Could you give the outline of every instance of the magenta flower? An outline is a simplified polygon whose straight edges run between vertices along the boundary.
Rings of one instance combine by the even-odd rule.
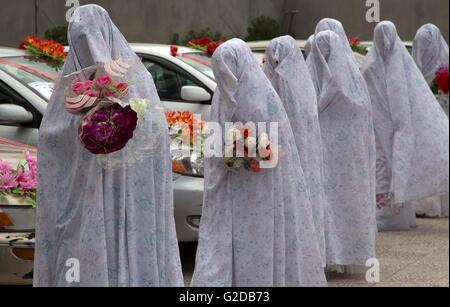
[[[85,88],[84,82],[76,82],[72,84],[71,88],[74,93],[78,95],[84,94]]]
[[[89,80],[85,81],[84,82],[84,87],[85,91],[91,89],[91,88],[93,85],[93,81]]]
[[[116,103],[102,108],[90,115],[84,118],[79,127],[79,137],[85,148],[93,154],[109,154],[120,150],[124,148],[128,142],[133,136],[134,131],[137,126],[137,113],[132,110],[130,106],[123,107],[119,104]]]
[[[101,94],[97,91],[93,90],[88,90],[83,94],[90,97],[97,97],[97,99],[100,95]]]
[[[129,87],[127,83],[123,82],[120,82],[116,84],[116,91],[117,89],[116,95],[118,99],[122,98],[128,93],[129,89]]]
[[[14,188],[15,188],[19,185],[18,184],[16,180],[16,176],[13,173],[9,172],[7,173],[2,174],[4,175],[0,175],[0,188],[4,190],[8,190]]]
[[[99,88],[106,87],[112,84],[113,82],[112,78],[108,75],[104,74],[97,78],[95,82],[96,86],[101,87]]]
[[[0,174],[2,174],[10,172],[12,168],[10,164],[1,160],[0,161]]]

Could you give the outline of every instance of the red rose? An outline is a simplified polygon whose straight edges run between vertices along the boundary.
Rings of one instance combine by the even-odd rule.
[[[172,56],[176,57],[178,54],[178,48],[179,50],[178,46],[173,45],[171,46],[170,47],[170,51]]]
[[[355,46],[361,45],[360,44],[360,42],[358,38],[354,37],[350,37],[348,38],[350,45]]]
[[[215,42],[211,42],[207,47],[207,52],[212,56],[216,50],[223,42],[222,40]]]
[[[252,160],[251,164],[250,165],[250,171],[252,172],[259,173],[261,170],[259,162],[255,160]]]
[[[447,70],[441,70],[437,75],[435,81],[439,89],[440,90],[445,94],[447,95],[449,92],[449,71]]]
[[[206,37],[198,39],[196,39],[191,41],[192,44],[197,45],[204,47],[208,46],[212,41],[210,38]]]

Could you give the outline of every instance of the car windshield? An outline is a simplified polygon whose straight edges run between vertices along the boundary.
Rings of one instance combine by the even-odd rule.
[[[58,69],[53,67],[46,62],[34,57],[26,56],[18,56],[16,57],[12,57],[0,58],[0,69],[39,95],[47,101],[49,100],[52,93],[54,83],[58,75]]]
[[[182,61],[214,80],[214,75],[211,66],[211,57],[206,53],[197,52],[193,52],[191,53],[187,53],[181,54],[178,58]]]

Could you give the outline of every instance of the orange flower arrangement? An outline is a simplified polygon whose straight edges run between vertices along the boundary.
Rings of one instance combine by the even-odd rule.
[[[54,66],[61,67],[64,63],[65,59],[67,56],[67,52],[65,52],[64,47],[60,44],[56,42],[49,40],[42,40],[35,36],[28,36],[19,46],[19,48],[27,51],[34,56],[50,60],[54,62]]]
[[[190,138],[191,146],[195,141],[196,136],[202,136],[202,132],[204,125],[204,123],[196,119],[193,114],[187,111],[182,112],[166,111],[166,119],[169,125],[169,129],[171,130],[171,138],[178,138],[183,136],[183,126],[186,125],[189,127],[190,133]]]

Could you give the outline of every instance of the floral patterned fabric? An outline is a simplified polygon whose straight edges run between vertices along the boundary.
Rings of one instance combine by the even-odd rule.
[[[438,28],[432,24],[426,24],[419,29],[415,37],[413,44],[413,50],[412,54],[415,61],[429,85],[435,78],[437,71],[442,65],[449,66],[449,48],[447,43]]]
[[[428,83],[431,84],[435,79],[437,70],[442,66],[449,67],[449,48],[447,43],[441,33],[438,27],[432,24],[426,24],[419,29],[414,40],[413,47],[413,57],[415,61]],[[416,209],[416,213],[421,216],[434,217],[449,217],[449,199],[448,195],[443,196],[437,195],[437,196],[414,202]],[[449,94],[439,93],[436,97],[448,116],[449,113]]]
[[[314,35],[311,35],[308,39],[305,44],[304,53],[305,51],[305,57],[306,59],[309,55],[311,51],[312,45],[314,41]]]
[[[195,270],[191,286],[202,287],[242,287],[325,286],[327,282],[321,265],[320,252],[314,226],[311,204],[294,137],[287,115],[279,98],[246,44],[241,40],[233,39],[220,46],[213,55],[212,64],[218,85],[213,101],[211,119],[220,124],[224,130],[226,122],[250,122],[279,122],[279,143],[282,153],[278,164],[275,168],[262,170],[259,174],[244,170],[232,171],[225,164],[223,158],[209,158],[205,160],[205,182],[203,210]]]
[[[320,21],[317,25],[315,31],[315,35],[323,31],[327,31],[328,30],[333,32],[337,34],[341,40],[343,50],[348,56],[352,55],[351,59],[354,59],[353,51],[352,50],[349,42],[348,37],[343,26],[341,22],[337,20],[329,18],[325,18]]]
[[[320,127],[322,136],[324,152],[324,171],[325,191],[328,203],[325,217],[327,256],[328,265],[365,265],[367,260],[375,256],[376,223],[375,214],[375,144],[370,101],[369,95],[363,78],[355,62],[352,54],[344,51],[345,46],[338,34],[327,30],[316,34],[312,49],[307,61],[318,98]]]
[[[172,179],[168,132],[158,135],[157,143],[139,163],[111,169],[98,163],[97,157],[85,150],[78,139],[77,128],[81,117],[68,113],[65,108],[64,96],[58,89],[62,82],[61,78],[56,85],[56,90],[50,101],[41,126],[38,155],[38,207],[36,253],[34,276],[34,286],[183,286],[183,281],[173,213]],[[76,20],[69,24],[70,51],[62,72],[63,76],[98,63],[105,63],[119,58],[138,59],[104,9],[95,5],[81,6],[75,13]],[[164,114],[152,78],[143,65],[135,67],[139,82],[130,89],[129,95],[146,98],[162,110],[156,112],[154,108],[144,114],[153,127],[166,127]],[[80,283],[65,279],[70,267],[66,267],[67,262],[74,259],[79,262]],[[128,153],[123,150],[113,155],[123,155],[124,162]]]
[[[411,201],[419,200],[434,195],[443,195],[448,193],[449,177],[449,125],[448,118],[436,100],[429,86],[415,64],[413,59],[399,38],[394,24],[390,22],[382,22],[375,28],[374,45],[367,56],[363,71],[372,99],[378,151],[377,160],[377,194],[390,194],[392,200],[388,210],[394,207],[412,206]],[[384,212],[382,207],[378,212],[378,223],[381,230],[397,229],[396,224],[389,221],[390,218],[397,219],[395,212]]]
[[[269,45],[266,52],[266,59],[264,71],[279,95],[286,111],[294,134],[303,169],[305,173],[307,186],[310,192],[316,228],[323,258],[323,265],[326,266],[325,250],[324,211],[326,204],[323,185],[323,154],[318,111],[317,98],[311,77],[302,53],[294,39],[288,35],[273,40]]]

